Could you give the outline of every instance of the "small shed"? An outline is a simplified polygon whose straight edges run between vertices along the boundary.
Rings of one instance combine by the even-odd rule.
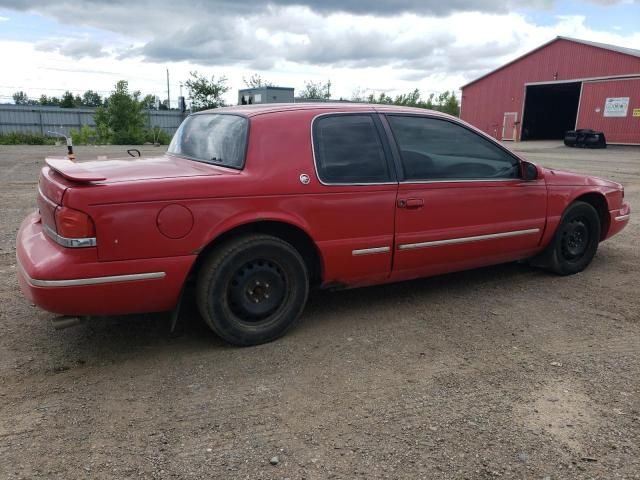
[[[294,88],[269,86],[261,87],[241,89],[238,92],[238,105],[240,105],[274,103],[294,103]]]

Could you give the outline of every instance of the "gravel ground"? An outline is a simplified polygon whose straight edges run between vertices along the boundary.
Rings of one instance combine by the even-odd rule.
[[[37,175],[46,154],[61,154],[61,147],[0,147],[0,479],[163,478],[301,478],[584,479],[640,478],[640,247],[640,148],[612,147],[604,151],[572,150],[548,141],[513,145],[541,164],[607,177],[622,182],[636,212],[625,232],[602,244],[591,267],[579,275],[562,278],[516,263],[399,284],[334,293],[318,292],[312,296],[301,325],[281,340],[245,350],[227,346],[207,330],[192,307],[182,313],[178,335],[169,335],[167,314],[97,319],[65,331],[53,331],[49,314],[38,310],[21,296],[15,280],[14,238],[21,219],[34,208]],[[77,147],[81,157],[115,156],[126,147]],[[144,147],[143,154],[159,151],[155,147]]]

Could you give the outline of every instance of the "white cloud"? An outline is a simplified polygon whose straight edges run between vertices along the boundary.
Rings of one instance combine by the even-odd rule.
[[[35,45],[36,50],[47,52],[56,52],[68,57],[75,59],[79,59],[87,57],[94,58],[104,57],[109,55],[100,42],[87,38],[82,39],[57,39],[40,42]]]
[[[0,17],[0,22],[8,21],[9,19],[9,17],[1,16]]]
[[[131,89],[166,97],[165,67],[170,67],[172,103],[179,93],[178,82],[187,79],[190,71],[227,76],[232,89],[227,96],[227,102],[236,103],[236,89],[244,87],[242,79],[257,71],[266,79],[278,85],[302,89],[305,80],[324,81],[331,78],[333,96],[349,98],[355,90],[360,89],[397,94],[418,88],[425,93],[454,89],[498,66],[560,35],[568,36],[640,49],[640,31],[630,35],[592,30],[586,24],[585,17],[580,15],[558,17],[551,25],[539,26],[523,14],[467,12],[438,17],[414,13],[404,13],[385,17],[347,13],[318,13],[304,7],[275,7],[271,6],[245,16],[218,18],[213,29],[209,23],[210,17],[182,19],[152,30],[147,24],[129,34],[115,29],[116,17],[107,15],[103,28],[117,36],[117,42],[106,42],[89,33],[64,41],[62,26],[60,35],[34,45],[24,42],[0,41],[4,62],[15,67],[3,73],[0,83],[0,102],[20,88],[35,98],[43,93],[59,95],[67,88],[79,94],[90,88],[107,94],[118,79],[129,80]]]

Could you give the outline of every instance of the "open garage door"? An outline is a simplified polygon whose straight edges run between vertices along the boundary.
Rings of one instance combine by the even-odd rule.
[[[581,88],[581,83],[557,83],[538,85],[527,85],[521,139],[526,140],[563,139],[566,131],[575,129]]]

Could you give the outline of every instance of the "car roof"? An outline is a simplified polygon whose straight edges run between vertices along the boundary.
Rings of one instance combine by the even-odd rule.
[[[431,110],[420,108],[399,106],[395,105],[342,102],[311,102],[307,103],[281,103],[250,105],[240,105],[207,110],[198,113],[225,113],[242,115],[248,117],[267,114],[308,110],[317,111],[318,113],[339,112],[345,113],[352,112],[363,112],[412,113],[427,114],[444,117],[451,118],[451,116],[443,113]]]

